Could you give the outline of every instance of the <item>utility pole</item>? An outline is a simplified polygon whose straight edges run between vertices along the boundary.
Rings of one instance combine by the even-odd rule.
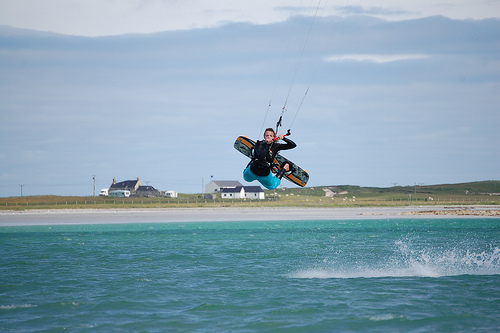
[[[93,182],[93,195],[95,198],[95,175],[92,176]]]
[[[23,186],[25,185],[19,185],[21,190],[21,198],[23,195]]]

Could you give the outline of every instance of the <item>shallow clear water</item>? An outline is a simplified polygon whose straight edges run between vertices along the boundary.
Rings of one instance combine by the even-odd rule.
[[[383,220],[187,223],[10,227],[0,227],[0,332],[45,331],[111,331],[188,332],[204,331],[259,332],[291,331],[304,332],[346,331],[393,332],[495,332],[500,328],[500,219],[392,219]]]

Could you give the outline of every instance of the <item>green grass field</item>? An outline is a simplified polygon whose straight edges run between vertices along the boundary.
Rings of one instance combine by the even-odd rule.
[[[59,196],[33,196],[0,198],[0,210],[53,209],[107,209],[130,208],[172,208],[219,207],[348,207],[385,206],[424,205],[500,205],[500,181],[482,181],[469,183],[416,186],[398,186],[387,188],[364,187],[348,185],[298,188],[282,188],[272,191],[265,191],[266,200],[221,199],[220,197],[214,200],[203,199],[203,194],[179,194],[179,198],[143,198],[137,197],[123,198]]]

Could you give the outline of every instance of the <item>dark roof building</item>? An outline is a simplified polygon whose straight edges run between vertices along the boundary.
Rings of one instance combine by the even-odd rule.
[[[135,180],[126,180],[121,182],[117,182],[115,177],[109,189],[109,193],[113,191],[130,191],[130,196],[135,197],[155,197],[164,196],[173,197],[177,197],[177,192],[171,191],[160,191],[149,185],[143,186],[141,180],[139,177]]]
[[[138,188],[133,195],[133,196],[140,197],[156,197],[161,196],[161,192],[158,190],[157,190],[152,186],[139,186]]]
[[[134,193],[142,184],[140,179],[138,176],[137,180],[128,180],[120,182],[116,182],[116,178],[113,178],[113,182],[110,187],[108,191],[119,190],[128,190],[132,193]]]
[[[220,189],[221,197],[224,198],[235,198],[237,199],[244,198],[245,194],[245,191],[243,186],[236,186],[238,187],[226,188],[222,188]]]

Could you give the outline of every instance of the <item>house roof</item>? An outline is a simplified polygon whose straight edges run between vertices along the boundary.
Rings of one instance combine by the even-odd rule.
[[[264,192],[262,188],[259,186],[245,186],[244,188],[246,192]]]
[[[241,192],[241,191],[243,188],[243,186],[238,186],[234,188],[221,188],[221,193],[236,193]]]
[[[135,187],[138,181],[139,180],[126,180],[128,181],[124,181],[113,184],[110,186],[110,190],[117,189],[130,189]]]
[[[149,185],[147,186],[139,186],[137,190],[138,191],[157,191],[153,186],[149,186]]]
[[[226,187],[233,187],[242,186],[242,184],[238,181],[212,181],[215,185],[221,188]]]
[[[240,190],[244,189],[245,192],[258,193],[263,192],[262,188],[259,186],[239,186],[235,188],[223,188],[221,189],[221,193],[237,193],[242,191]]]

